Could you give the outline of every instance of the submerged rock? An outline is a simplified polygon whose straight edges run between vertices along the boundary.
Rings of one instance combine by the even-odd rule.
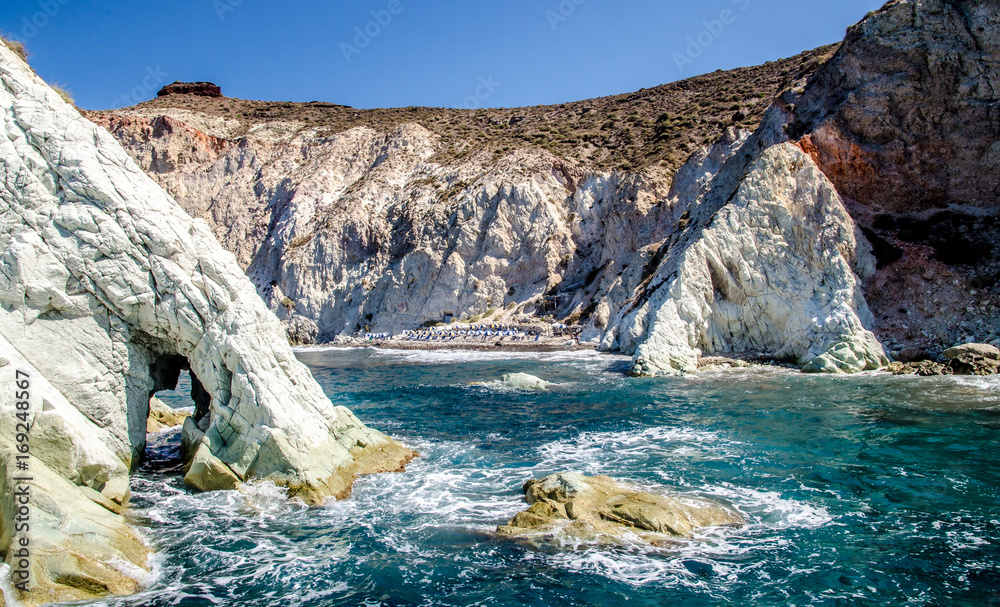
[[[502,376],[502,382],[505,386],[517,389],[532,390],[545,390],[554,384],[540,378],[524,373],[515,373],[513,374],[507,374]]]
[[[190,485],[205,489],[223,486],[230,480],[269,479],[314,504],[329,496],[346,496],[357,475],[400,469],[415,453],[382,434],[366,427],[346,408],[334,406],[289,348],[286,335],[231,255],[220,246],[204,222],[193,220],[127,156],[111,135],[84,118],[32,72],[16,54],[0,44],[0,235],[0,370],[11,387],[18,372],[30,376],[29,409],[17,409],[13,389],[0,391],[0,459],[5,467],[14,462],[17,412],[23,413],[30,428],[32,512],[32,584],[18,596],[25,606],[137,591],[149,569],[146,545],[120,514],[128,503],[128,475],[145,446],[151,392],[174,388],[181,368],[191,370],[196,410],[186,433]],[[15,473],[6,468],[0,476],[0,501],[6,515],[14,509]],[[11,565],[16,534],[7,515],[0,519],[0,550]]]
[[[518,514],[505,525],[498,527],[497,532],[502,535],[522,538],[543,535],[560,535],[587,540],[615,539],[625,534],[633,534],[650,543],[665,543],[677,538],[690,538],[700,528],[719,526],[741,526],[746,522],[737,512],[709,500],[677,496],[663,496],[635,489],[605,476],[588,477],[577,473],[567,472],[527,481],[523,489],[530,508]]]
[[[518,390],[546,390],[555,384],[529,374],[522,373],[504,374],[499,381],[487,382],[474,382],[470,384],[471,386],[488,387],[492,386],[497,388],[498,382],[500,387],[507,389]]]

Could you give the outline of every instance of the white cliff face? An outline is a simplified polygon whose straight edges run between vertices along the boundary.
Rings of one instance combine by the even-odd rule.
[[[607,276],[614,277],[636,249],[646,243],[661,211],[654,204],[666,194],[668,181],[650,175],[592,174],[538,150],[516,150],[500,156],[477,154],[450,163],[439,159],[437,137],[419,125],[405,124],[385,133],[360,126],[339,134],[288,123],[249,126],[241,137],[209,139],[226,133],[215,126],[203,134],[188,113],[153,115],[145,110],[95,118],[113,132],[139,162],[192,214],[206,219],[225,246],[234,251],[261,295],[298,342],[328,341],[340,335],[408,329],[447,316],[468,317],[496,309],[513,316],[523,312],[540,316],[541,300],[552,287],[562,284],[567,315],[587,309]]]
[[[847,197],[852,212],[877,245],[881,272],[866,284],[881,325],[901,339],[947,347],[952,337],[979,334],[994,294],[949,286],[941,299],[966,302],[946,309],[926,296],[926,289],[945,286],[913,283],[911,275],[954,275],[941,264],[977,266],[954,271],[972,284],[995,277],[995,143],[994,130],[996,2],[897,0],[864,18],[824,67],[800,71],[773,109],[784,114],[763,125],[754,150],[732,132],[718,146],[699,150],[674,177],[654,166],[637,172],[598,171],[533,148],[512,135],[504,153],[478,152],[482,138],[469,133],[461,159],[452,154],[464,144],[440,144],[436,135],[417,123],[372,129],[377,120],[363,111],[344,121],[355,128],[307,127],[308,109],[282,108],[286,122],[257,122],[245,116],[221,118],[186,110],[145,107],[95,115],[187,211],[206,220],[247,272],[261,296],[297,342],[329,341],[343,335],[409,329],[451,315],[462,318],[498,309],[493,319],[535,321],[545,317],[586,325],[582,339],[634,354],[646,342],[666,359],[636,365],[639,372],[691,367],[694,354],[746,348],[795,359],[811,370],[854,370],[880,364],[883,351],[867,330],[875,328],[857,283],[868,278],[871,258],[835,190]],[[794,151],[766,152],[792,137],[835,185],[806,169],[786,171],[801,160]],[[932,226],[933,238],[905,228],[914,223]],[[844,237],[820,248],[806,237]],[[502,123],[475,123],[477,129],[507,128]],[[924,216],[944,202],[950,207],[930,218]],[[894,268],[894,249],[909,251]],[[924,244],[933,247],[937,261],[926,259]],[[924,311],[922,321],[909,313],[914,306]],[[883,210],[907,216],[880,218]],[[735,288],[732,301],[719,288]],[[723,189],[736,200],[719,199]]]
[[[127,474],[144,447],[149,398],[155,390],[172,388],[181,367],[189,368],[203,390],[196,417],[184,430],[188,453],[187,482],[199,489],[230,487],[249,478],[269,478],[311,501],[347,493],[355,475],[400,468],[413,452],[363,425],[346,409],[332,405],[304,366],[294,358],[278,320],[267,310],[234,258],[219,245],[205,222],[194,220],[136,166],[114,139],[65,103],[5,46],[0,44],[0,107],[4,126],[0,138],[0,343],[10,364],[0,372],[10,375],[23,366],[38,381],[31,397],[37,476],[62,479],[60,487],[39,485],[39,492],[52,492],[52,504],[39,507],[54,516],[35,528],[56,546],[73,544],[70,521],[99,520],[73,505],[93,500],[110,513],[128,503]],[[86,598],[86,588],[104,588],[109,592],[135,591],[118,582],[105,582],[95,571],[109,570],[105,553],[93,553],[86,546],[79,551],[98,585],[72,584],[57,576],[56,552],[35,561],[37,586],[22,599],[29,603]],[[143,570],[145,550],[126,545],[120,558]],[[13,427],[4,423],[0,451],[14,448]],[[14,402],[5,396],[0,401],[4,420],[14,419]],[[5,553],[12,538],[7,516],[0,523]],[[139,540],[119,521],[106,529]],[[1,490],[10,499],[10,469]]]
[[[821,370],[861,370],[882,362],[881,347],[867,329],[872,323],[855,272],[867,273],[871,261],[835,191],[802,153],[786,150],[763,156],[751,172],[744,158],[785,139],[779,124],[765,125],[758,136],[730,131],[716,145],[697,152],[670,183],[652,174],[591,173],[540,151],[516,150],[494,158],[483,154],[439,164],[435,136],[417,124],[403,125],[386,134],[360,127],[335,135],[289,123],[258,125],[241,138],[228,138],[217,124],[209,130],[220,138],[208,148],[197,143],[208,136],[186,122],[188,114],[151,115],[146,110],[99,118],[185,207],[208,218],[224,243],[232,231],[242,231],[236,251],[261,294],[295,339],[306,342],[332,340],[339,335],[411,329],[449,315],[462,318],[494,310],[505,319],[552,315],[586,324],[582,339],[637,356],[637,374],[694,369],[699,354],[752,351],[811,363],[845,338],[841,362],[816,361]],[[193,186],[210,173],[229,185],[223,188]],[[722,190],[739,194],[733,201],[719,200]]]
[[[662,246],[666,249],[664,259],[624,305],[616,322],[604,339],[604,346],[634,353],[633,374],[648,375],[696,370],[700,355],[743,352],[765,353],[794,361],[808,371],[851,372],[878,368],[888,363],[877,339],[865,327],[873,325],[855,272],[870,273],[875,267],[836,191],[806,154],[788,142],[770,146],[744,169],[744,158],[735,158],[704,185],[700,197],[687,210],[691,224]],[[747,151],[760,146],[757,135],[743,146]]]
[[[114,442],[107,431],[82,414],[44,374],[0,335],[0,377],[11,389],[0,392],[0,516],[0,544],[12,569],[16,569],[16,553],[25,534],[15,532],[14,525],[24,501],[28,502],[30,525],[30,592],[19,592],[16,598],[24,605],[87,599],[102,594],[128,594],[137,592],[148,577],[148,548],[143,538],[120,516],[129,499],[128,467],[108,445]],[[26,429],[18,423],[30,426],[28,471],[18,470],[15,437]],[[17,417],[16,381],[27,377],[31,404],[26,420]],[[24,579],[19,576],[10,578],[10,587]],[[30,484],[16,479],[31,478]],[[27,498],[20,497],[27,488]]]

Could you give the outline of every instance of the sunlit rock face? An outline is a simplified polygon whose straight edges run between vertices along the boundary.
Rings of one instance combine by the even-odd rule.
[[[128,475],[144,449],[150,394],[174,387],[181,368],[189,369],[198,387],[196,416],[186,430],[188,483],[200,489],[218,488],[253,478],[271,479],[310,501],[347,494],[356,475],[401,468],[413,452],[362,424],[346,409],[331,405],[304,365],[295,360],[278,320],[268,311],[232,255],[222,248],[204,222],[193,220],[130,159],[115,139],[63,101],[14,53],[0,44],[0,103],[4,128],[0,138],[0,338],[1,372],[12,383],[18,370],[31,376],[30,414],[36,516],[31,529],[39,541],[32,563],[34,586],[21,597],[29,604],[134,592],[142,582],[148,548],[119,515],[128,502]],[[16,471],[11,469],[16,432],[14,392],[1,395],[4,474],[0,488],[5,512],[13,508]],[[0,523],[0,537],[10,564],[15,533],[6,515]]]
[[[637,372],[691,369],[699,353],[759,350],[809,363],[843,337],[864,336],[858,359],[833,366],[844,371],[865,368],[881,360],[881,350],[865,331],[866,309],[857,291],[856,261],[867,259],[864,240],[859,249],[853,224],[829,182],[817,171],[772,184],[773,200],[759,202],[745,189],[741,205],[732,205],[729,231],[715,231],[695,249],[716,248],[723,257],[740,250],[741,262],[763,284],[762,271],[825,271],[839,278],[828,290],[818,275],[803,280],[816,282],[818,299],[828,300],[777,326],[751,326],[762,310],[777,318],[786,307],[798,307],[788,297],[811,300],[814,293],[798,294],[799,281],[792,280],[741,308],[713,296],[703,304],[714,310],[687,317],[688,328],[646,330],[633,322],[666,304],[668,289],[636,306],[661,264],[675,263],[703,231],[690,217],[710,183],[737,189],[745,176],[733,167],[720,177],[719,172],[747,142],[748,133],[730,132],[717,144],[694,155],[669,185],[644,174],[592,173],[536,151],[520,150],[498,160],[476,157],[451,166],[433,163],[435,136],[418,125],[406,125],[389,134],[360,128],[323,139],[317,129],[302,129],[275,139],[273,124],[234,143],[209,117],[199,118],[218,141],[191,125],[197,118],[181,113],[152,118],[141,113],[101,119],[188,209],[213,219],[216,233],[238,255],[265,301],[275,310],[296,341],[325,341],[363,331],[400,331],[448,316],[462,318],[490,312],[504,321],[545,316],[547,300],[586,327],[583,338],[632,355],[647,338],[655,340]],[[790,253],[771,242],[758,252],[737,223],[757,222],[773,212],[790,237],[803,212],[806,220]],[[171,171],[155,172],[153,159],[178,158],[181,149],[192,150],[186,166],[170,160]],[[783,163],[816,168],[805,154],[785,149]],[[789,190],[800,177],[813,191],[809,201]],[[821,270],[823,254],[841,254],[842,263]],[[756,179],[767,181],[766,171],[783,164],[772,159],[757,169]],[[208,175],[228,185],[214,189],[195,185]],[[827,237],[825,252],[812,251],[821,232]],[[163,120],[171,123],[171,134],[154,134]],[[782,263],[776,255],[811,256]],[[445,195],[433,184],[456,183]],[[777,181],[799,171],[784,166]]]
[[[624,303],[604,338],[603,347],[635,353],[633,374],[652,375],[696,370],[701,354],[727,352],[765,352],[794,361],[808,371],[851,372],[878,368],[888,363],[880,343],[866,327],[872,324],[858,278],[874,272],[874,261],[834,188],[805,153],[789,143],[767,144],[777,131],[764,128],[748,140],[719,142],[726,160],[694,197],[686,192],[685,227],[660,244],[633,289],[635,295]],[[781,113],[774,111],[768,119],[780,125]]]
[[[829,177],[876,250],[879,272],[865,285],[866,296],[878,323],[880,336],[897,351],[920,350],[935,352],[969,341],[1000,342],[1000,192],[1000,4],[979,0],[892,1],[850,29],[841,50],[805,86],[786,97],[795,110],[788,132]]]

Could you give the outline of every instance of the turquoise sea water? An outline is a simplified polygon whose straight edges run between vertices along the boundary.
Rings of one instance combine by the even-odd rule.
[[[1000,378],[812,377],[781,369],[729,370],[678,378],[629,379],[626,359],[588,353],[523,355],[330,349],[298,352],[334,402],[350,408],[365,422],[396,437],[422,453],[404,472],[360,479],[351,498],[309,510],[267,484],[243,493],[192,494],[179,482],[175,432],[155,438],[148,461],[133,482],[135,515],[158,550],[154,579],[141,595],[102,602],[112,606],[165,605],[389,605],[754,605],[1000,605]],[[669,550],[630,543],[611,548],[584,543],[527,543],[495,537],[491,530],[525,507],[519,488],[527,479],[565,470],[605,474],[660,490],[710,497],[732,505],[750,520],[746,528],[711,530]],[[511,372],[527,372],[558,384],[545,393],[511,390],[497,379]],[[188,404],[185,394],[163,395],[174,407]]]

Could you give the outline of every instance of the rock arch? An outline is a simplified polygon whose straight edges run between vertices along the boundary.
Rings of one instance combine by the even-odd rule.
[[[38,382],[32,396],[33,440],[40,445],[33,476],[46,479],[35,488],[46,497],[37,515],[48,545],[39,547],[34,561],[36,585],[19,598],[28,605],[136,591],[139,581],[106,566],[115,557],[145,569],[148,550],[119,515],[128,501],[128,475],[144,445],[150,393],[168,381],[182,358],[204,388],[208,423],[187,430],[189,483],[201,489],[228,487],[253,478],[270,479],[310,502],[347,494],[356,475],[401,469],[413,452],[361,423],[348,409],[333,406],[305,367],[294,358],[286,336],[232,256],[220,246],[204,222],[192,219],[130,160],[115,140],[61,99],[15,54],[0,44],[0,266],[0,340],[1,374],[27,369]],[[10,508],[15,482],[12,469],[0,473],[0,505]],[[7,461],[14,434],[14,425],[0,421],[0,460]],[[0,417],[14,419],[12,394],[0,393]],[[3,516],[0,550],[9,558],[13,536]]]

